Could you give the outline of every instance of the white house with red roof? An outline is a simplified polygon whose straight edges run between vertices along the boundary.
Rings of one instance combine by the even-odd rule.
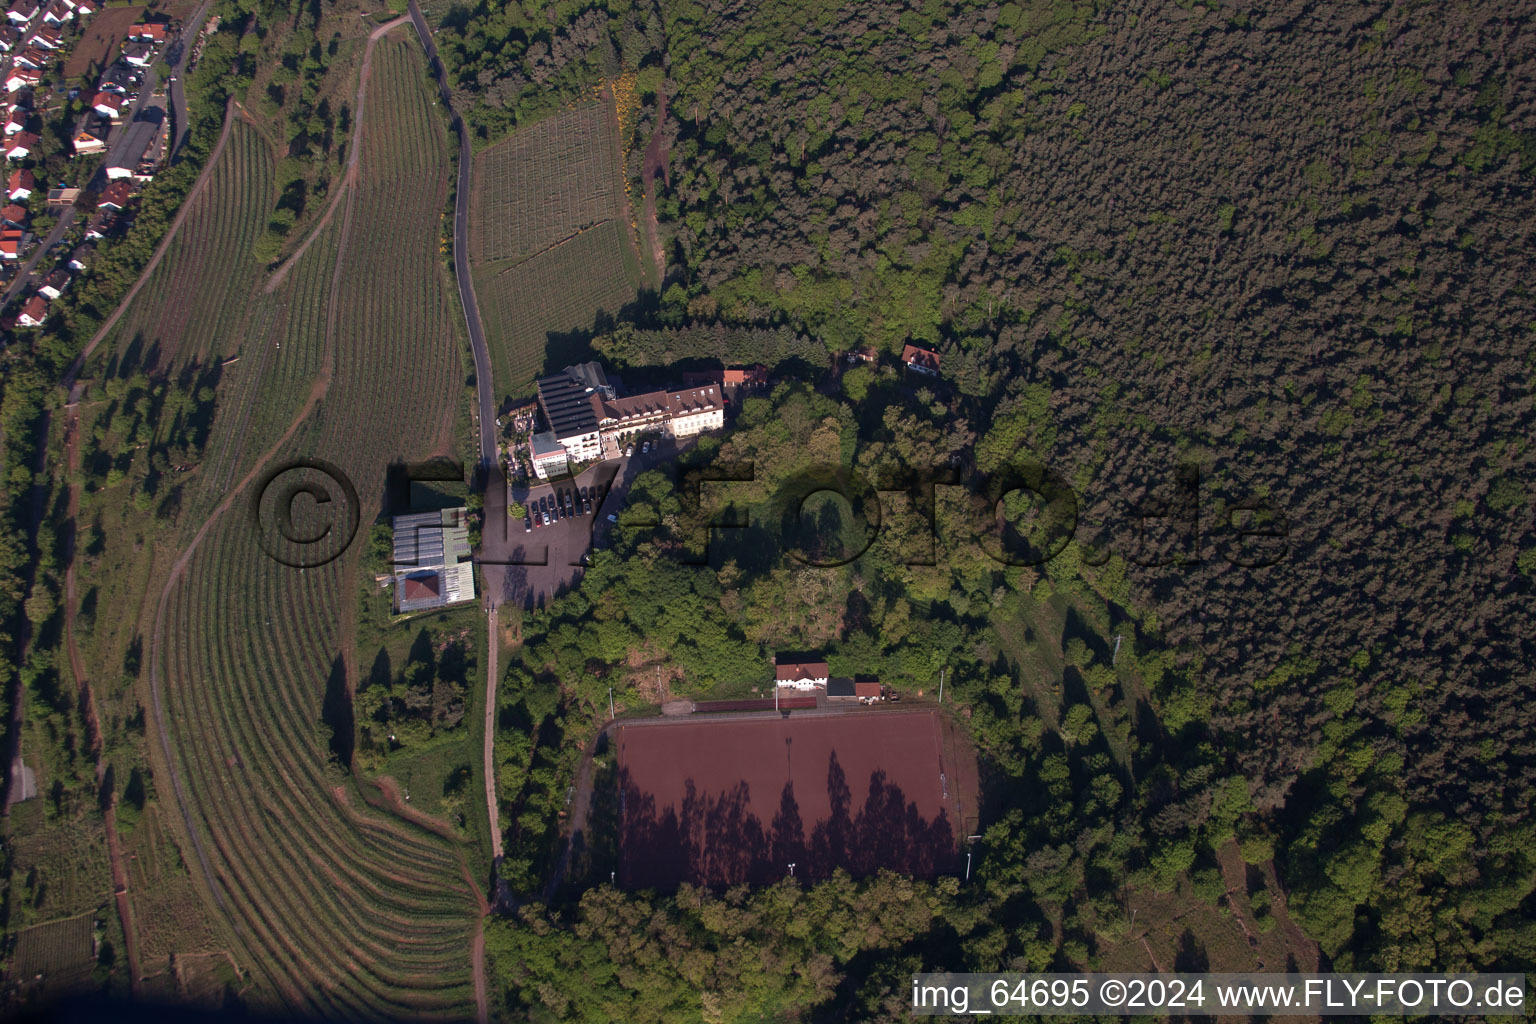
[[[35,87],[41,82],[41,73],[36,69],[18,66],[12,68],[5,82],[6,91],[12,94],[23,89]]]
[[[8,180],[7,193],[8,198],[13,201],[20,201],[28,198],[36,186],[35,177],[29,169],[20,169],[11,173]]]
[[[41,327],[46,320],[48,313],[48,300],[40,295],[34,295],[23,307],[17,322],[20,327]]]
[[[124,105],[123,97],[111,92],[103,91],[97,93],[92,99],[92,108],[99,114],[115,121],[120,118]]]
[[[8,137],[4,142],[6,160],[18,160],[25,159],[37,145],[40,141],[40,137],[34,133],[23,131]]]
[[[51,62],[52,58],[49,51],[36,46],[29,46],[17,54],[14,59],[17,66],[37,70],[43,69]]]

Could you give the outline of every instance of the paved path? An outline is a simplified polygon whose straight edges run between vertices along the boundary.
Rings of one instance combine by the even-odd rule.
[[[409,0],[409,13],[439,87],[439,94],[459,140],[459,163],[456,189],[452,251],[455,275],[471,344],[475,366],[479,417],[479,454],[482,479],[497,465],[496,404],[490,362],[471,274],[467,245],[472,163],[472,151],[468,129],[454,109],[445,71],[436,51],[431,32],[416,0]],[[488,491],[486,512],[489,516],[490,495]]]
[[[478,451],[477,484],[484,489],[482,536],[493,522],[506,524],[507,490],[502,481],[496,432],[496,404],[489,355],[472,280],[467,248],[472,162],[472,150],[467,127],[453,108],[451,92],[430,31],[416,0],[409,0],[408,11],[438,85],[439,94],[459,140],[459,163],[456,187],[452,252],[455,276],[474,359],[478,413]],[[482,566],[482,580],[488,620],[488,644],[483,765],[493,864],[497,870],[493,883],[499,902],[504,885],[498,875],[503,852],[495,778],[494,743],[496,719],[496,692],[498,679],[499,609],[506,571],[501,566]],[[483,998],[483,955],[475,957],[477,1001],[480,1020],[488,1019],[488,1010]]]
[[[484,713],[483,772],[489,821],[491,847],[494,860],[499,862],[503,854],[502,839],[499,827],[499,809],[496,797],[496,774],[494,760],[494,739],[496,724],[496,694],[498,679],[498,637],[499,619],[497,606],[491,604],[488,614],[489,633],[486,695]]]

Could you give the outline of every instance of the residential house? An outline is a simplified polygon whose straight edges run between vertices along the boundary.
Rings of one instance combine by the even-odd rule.
[[[23,131],[10,136],[6,140],[4,144],[5,155],[7,160],[18,160],[25,159],[40,142],[40,137],[34,133]]]
[[[48,302],[42,295],[33,295],[23,307],[17,322],[20,327],[41,327],[46,320],[48,313]]]
[[[34,0],[16,0],[7,11],[7,17],[12,24],[23,25],[29,23],[39,14],[39,4]]]
[[[41,73],[36,69],[19,66],[14,66],[4,81],[7,93],[15,93],[23,89],[33,88],[41,82]]]
[[[776,679],[778,687],[808,690],[827,687],[830,670],[828,664],[816,655],[796,653],[780,653],[775,660]]]
[[[120,96],[126,96],[134,84],[133,79],[137,72],[132,67],[121,61],[115,61],[102,74],[98,83],[98,91],[115,93]]]
[[[118,215],[110,211],[98,211],[92,218],[87,226],[84,237],[89,240],[97,240],[109,237],[116,231],[119,221]]]
[[[94,96],[91,102],[93,110],[98,114],[115,122],[119,119],[125,105],[123,96],[109,91],[101,91]]]
[[[10,108],[4,128],[4,136],[13,136],[25,130],[30,116],[30,111],[20,106]]]
[[[169,26],[162,22],[143,22],[131,25],[128,32],[128,39],[135,41],[141,41],[158,44],[166,40]]]
[[[9,53],[21,44],[22,35],[20,31],[7,21],[0,29],[0,52]]]
[[[909,343],[904,346],[901,357],[903,363],[907,365],[909,369],[932,376],[938,376],[940,367],[940,355],[936,352]]]
[[[147,67],[153,60],[155,51],[153,46],[147,43],[130,42],[123,48],[122,59],[137,67]]]
[[[68,207],[74,205],[81,191],[78,187],[58,186],[49,190],[47,194],[47,205],[51,207]]]
[[[93,14],[99,8],[99,4],[94,0],[74,0],[73,5],[73,11],[76,16],[83,18]]]
[[[88,243],[82,243],[71,252],[67,262],[68,268],[77,273],[87,269],[95,254],[95,247]]]
[[[53,58],[49,51],[30,44],[14,57],[16,67],[38,70],[46,68]]]
[[[57,300],[67,288],[72,278],[68,272],[61,268],[56,268],[45,276],[43,283],[37,292],[51,300]]]
[[[29,45],[51,51],[60,49],[63,45],[62,35],[57,28],[49,27],[43,27],[34,32],[28,40]]]
[[[13,201],[20,201],[29,198],[36,185],[33,173],[27,169],[20,169],[11,173],[8,179],[7,196]]]
[[[475,599],[473,564],[471,560],[465,507],[411,513],[393,518],[393,559],[396,611],[404,613],[419,611]]]
[[[6,225],[19,229],[25,229],[28,223],[29,215],[27,208],[21,205],[12,203],[0,208],[0,220]]]
[[[0,232],[0,260],[13,261],[19,259],[21,244],[20,232],[16,233],[18,237],[8,237],[12,232]]]
[[[43,22],[49,25],[58,26],[73,18],[75,13],[70,4],[65,0],[54,0],[43,11]]]
[[[90,126],[84,127],[77,133],[72,141],[73,148],[75,155],[83,155],[100,152],[106,149],[106,136],[111,124],[104,122],[97,122],[102,126],[98,128]]]
[[[102,192],[98,204],[98,209],[115,210],[120,211],[126,207],[134,191],[131,181],[124,179],[120,179],[110,182]]]

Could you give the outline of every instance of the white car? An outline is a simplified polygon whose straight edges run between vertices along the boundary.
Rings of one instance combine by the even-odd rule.
[[[626,447],[624,454],[627,458],[633,455],[633,445]]]
[[[643,453],[648,453],[651,447],[651,443],[647,441],[643,443],[642,450]]]
[[[544,525],[549,525],[550,521],[550,516],[547,511],[542,513]]]

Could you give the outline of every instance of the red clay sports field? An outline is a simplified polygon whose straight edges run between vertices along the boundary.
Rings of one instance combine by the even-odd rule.
[[[842,867],[859,876],[882,868],[924,877],[956,870],[959,842],[974,819],[976,761],[935,710],[862,712],[655,719],[617,725],[611,733],[618,759],[620,795],[620,883],[631,888],[671,888],[682,882],[713,885],[771,882],[790,873],[814,880]]]

